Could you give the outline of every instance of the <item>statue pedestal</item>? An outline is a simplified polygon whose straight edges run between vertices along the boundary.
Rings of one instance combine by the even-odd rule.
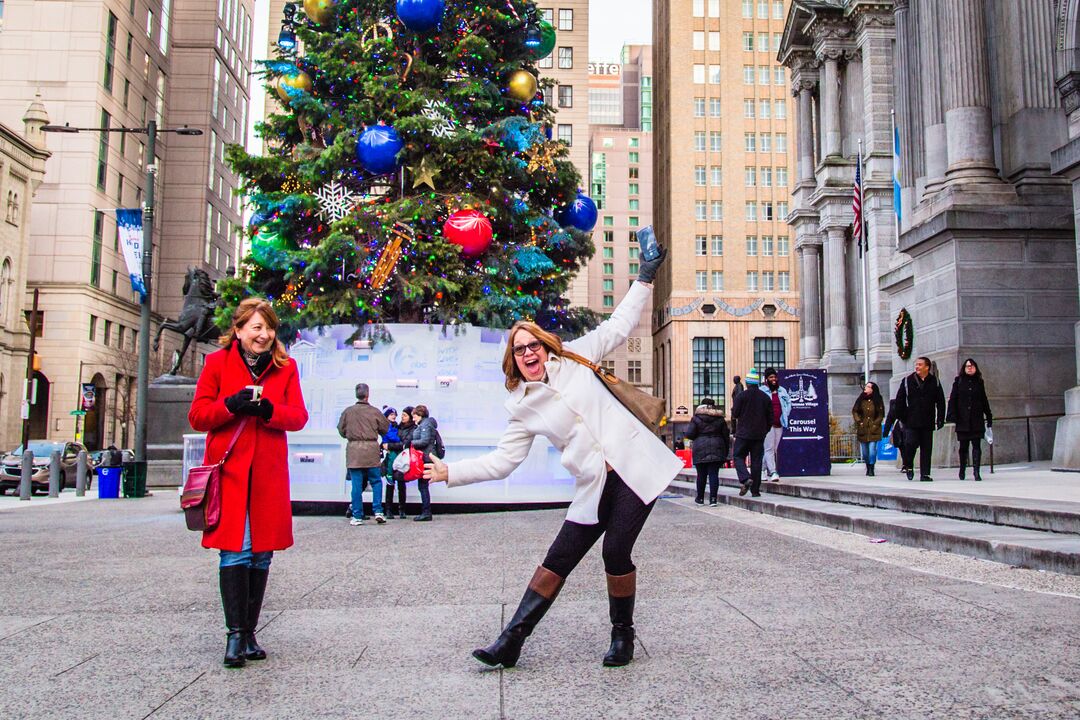
[[[196,378],[166,375],[153,380],[149,385],[148,395],[147,450],[147,487],[177,487],[183,484],[182,470],[183,434],[192,432],[188,420],[188,414],[195,392]]]

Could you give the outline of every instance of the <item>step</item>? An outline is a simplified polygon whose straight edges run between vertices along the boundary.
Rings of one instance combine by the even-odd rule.
[[[772,493],[756,498],[738,495],[738,490],[725,486],[720,489],[718,501],[730,506],[868,536],[915,547],[964,555],[1026,568],[1080,575],[1080,535],[1029,529],[946,517],[942,517]],[[668,492],[693,497],[696,493],[696,483],[676,479],[668,486]]]
[[[1080,503],[995,496],[970,493],[952,493],[927,489],[930,484],[911,483],[909,487],[900,488],[830,482],[826,480],[807,480],[799,478],[777,483],[762,483],[762,492],[830,502],[855,505],[1028,529],[1073,534],[1080,534]],[[727,487],[739,488],[738,478],[721,475],[720,482]],[[696,473],[684,471],[679,479],[693,484],[696,480]]]

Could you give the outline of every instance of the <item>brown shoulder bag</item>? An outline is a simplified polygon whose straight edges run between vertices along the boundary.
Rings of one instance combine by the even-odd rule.
[[[619,378],[613,373],[581,356],[573,352],[564,350],[561,356],[589,368],[619,402],[625,407],[645,426],[655,433],[667,423],[665,408],[666,404],[663,398],[658,398]]]

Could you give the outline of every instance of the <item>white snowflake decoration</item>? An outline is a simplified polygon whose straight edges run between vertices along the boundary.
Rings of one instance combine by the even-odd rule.
[[[432,100],[426,100],[424,109],[421,114],[435,123],[431,133],[438,138],[447,138],[453,136],[455,129],[455,125],[450,116],[450,109],[444,102]]]
[[[315,195],[320,207],[318,215],[327,221],[336,222],[350,214],[356,206],[358,201],[354,193],[346,187],[336,181],[332,181],[318,190]]]

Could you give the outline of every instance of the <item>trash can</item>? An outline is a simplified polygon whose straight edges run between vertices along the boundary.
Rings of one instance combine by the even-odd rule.
[[[98,483],[98,497],[102,499],[115,499],[119,498],[122,468],[118,467],[97,467]]]
[[[123,490],[125,498],[142,498],[146,496],[146,477],[147,463],[144,461],[140,462],[129,462],[124,464],[123,469]]]

